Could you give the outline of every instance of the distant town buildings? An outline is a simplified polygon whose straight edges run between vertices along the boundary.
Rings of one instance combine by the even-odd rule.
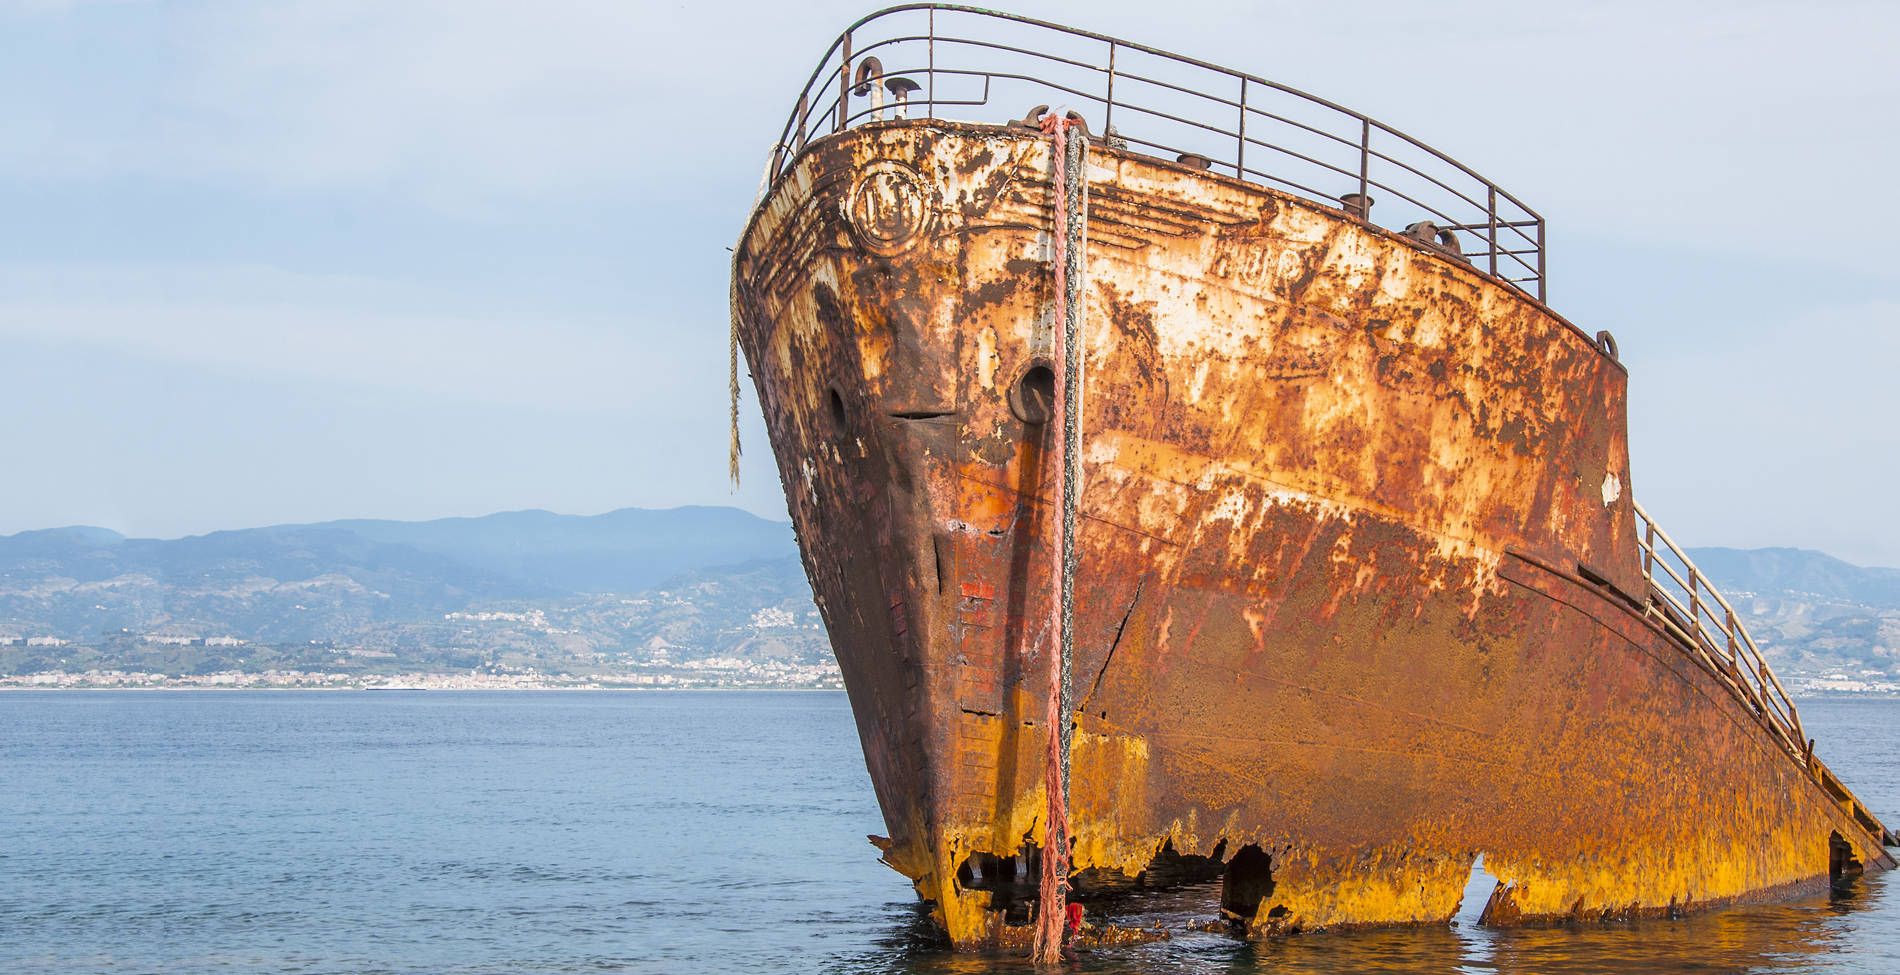
[[[1884,695],[1900,693],[1900,683],[1891,679],[1885,679],[1886,675],[1878,671],[1862,671],[1859,677],[1850,676],[1844,673],[1829,673],[1795,682],[1795,693],[1820,694],[1869,694]]]
[[[186,634],[160,632],[140,635],[140,639],[149,643],[178,646],[205,646],[230,647],[243,645],[248,641],[230,636],[204,637]]]
[[[539,608],[520,612],[494,611],[462,612],[445,613],[443,619],[452,621],[459,620],[488,622],[501,621],[525,623],[537,629],[546,629],[548,625],[545,612]]]
[[[795,614],[791,611],[775,607],[767,607],[759,610],[752,616],[752,623],[755,628],[765,628],[788,627],[795,625],[796,619]]]
[[[396,686],[443,690],[598,689],[625,688],[730,689],[842,689],[841,675],[834,661],[817,664],[796,664],[780,661],[754,663],[733,658],[718,658],[716,666],[710,661],[695,661],[659,672],[624,674],[592,673],[542,673],[530,667],[520,671],[387,675],[348,674],[322,671],[280,670],[177,675],[119,670],[92,670],[74,673],[53,672],[0,676],[0,688],[224,687],[241,688],[325,688],[346,689]]]

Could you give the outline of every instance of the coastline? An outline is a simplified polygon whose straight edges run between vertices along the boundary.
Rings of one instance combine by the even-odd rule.
[[[664,690],[722,691],[784,690],[789,691],[842,691],[842,684],[835,679],[737,679],[708,676],[645,675],[499,674],[437,673],[431,674],[367,675],[312,672],[222,673],[179,676],[139,673],[90,672],[77,674],[57,673],[0,676],[0,691],[101,690],[280,690],[489,691],[514,690],[552,691],[587,690],[659,691]]]
[[[290,675],[223,673],[174,677],[130,673],[115,682],[104,675],[60,674],[0,675],[0,694],[11,691],[87,691],[110,690],[147,691],[232,690],[430,691],[699,691],[703,692],[768,691],[810,692],[843,690],[841,683],[821,681],[781,682],[722,680],[707,678],[668,681],[618,678],[608,675],[477,675],[441,673],[378,677],[339,674],[301,675],[304,679],[290,679]],[[1792,691],[1790,696],[1797,701],[1843,701],[1900,700],[1900,692],[1881,690],[1864,691],[1823,689]]]

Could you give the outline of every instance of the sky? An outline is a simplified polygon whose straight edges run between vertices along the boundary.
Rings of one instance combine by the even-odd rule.
[[[839,2],[686,4],[565,0],[196,0],[0,0],[0,474],[0,533],[81,523],[152,537],[344,517],[435,518],[532,507],[574,513],[704,502],[786,517],[755,397],[745,387],[743,487],[726,482],[726,264],[780,121],[831,38],[870,7]],[[1683,544],[1816,548],[1861,564],[1900,566],[1892,488],[1900,479],[1900,193],[1888,175],[1899,152],[1898,4],[1801,2],[1149,2],[1025,3],[1010,9],[1200,57],[1318,93],[1420,137],[1502,183],[1549,220],[1550,304],[1586,330],[1611,329],[1630,370],[1631,488]]]

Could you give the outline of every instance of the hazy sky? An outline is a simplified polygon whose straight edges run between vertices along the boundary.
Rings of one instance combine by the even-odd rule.
[[[730,502],[778,519],[785,511],[749,386],[745,488],[731,495],[725,481],[726,262],[780,119],[825,45],[869,5],[823,0],[750,4],[447,0],[122,2],[0,1],[0,533],[83,522],[155,536],[333,517],[428,518],[533,506],[583,514],[619,507]],[[1013,8],[1247,69],[1360,109],[1436,145],[1506,185],[1550,220],[1551,304],[1587,330],[1612,329],[1631,372],[1632,487],[1684,544],[1816,547],[1864,564],[1900,565],[1892,486],[1900,479],[1900,192],[1895,189],[1897,3],[1215,3],[1096,0]]]

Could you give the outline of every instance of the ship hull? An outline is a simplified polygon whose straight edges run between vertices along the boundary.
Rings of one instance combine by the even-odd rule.
[[[1509,286],[1337,210],[1148,157],[1091,150],[1074,684],[1073,860],[1081,890],[1224,873],[1223,907],[1252,933],[1448,921],[1479,854],[1501,883],[1485,913],[1488,923],[1660,915],[1817,888],[1848,864],[1890,866],[1880,842],[1721,671],[1671,636],[1647,605],[1630,499],[1622,366],[1598,343]],[[1030,374],[1050,360],[1052,293],[1048,141],[1018,129],[919,121],[870,125],[815,142],[756,211],[735,260],[734,310],[805,559],[844,676],[890,838],[879,842],[959,947],[1021,940],[1024,867],[1042,842],[1054,483]]]

